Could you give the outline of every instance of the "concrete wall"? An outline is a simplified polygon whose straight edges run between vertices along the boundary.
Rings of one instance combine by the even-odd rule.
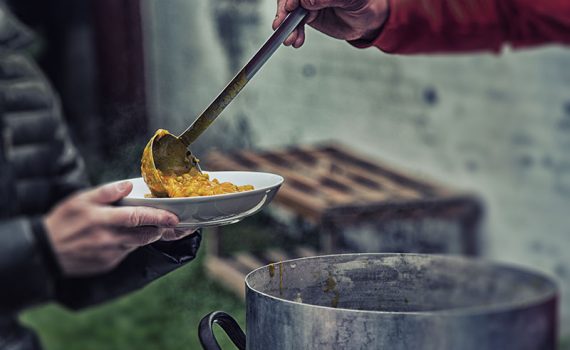
[[[374,49],[360,50],[309,29],[307,45],[298,51],[286,47],[280,50],[196,147],[203,150],[215,143],[227,147],[234,144],[264,147],[336,139],[372,156],[389,161],[412,172],[480,193],[487,203],[486,246],[485,255],[493,259],[523,264],[545,271],[557,277],[563,288],[563,334],[570,335],[570,190],[570,50],[555,47],[505,53],[499,57],[487,54],[449,57],[408,57],[388,56]],[[274,16],[275,1],[237,0],[146,0],[146,11],[151,103],[155,125],[179,132],[198,114],[270,33],[270,24]]]

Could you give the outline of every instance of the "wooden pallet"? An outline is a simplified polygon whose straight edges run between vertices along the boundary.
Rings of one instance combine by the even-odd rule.
[[[217,170],[249,170],[273,172],[281,175],[285,178],[285,182],[277,196],[276,202],[292,209],[307,219],[319,222],[324,214],[331,208],[349,206],[366,206],[379,203],[398,203],[448,197],[454,195],[451,191],[437,184],[413,177],[377,161],[372,162],[365,157],[337,144],[329,144],[320,146],[303,146],[278,150],[257,152],[248,150],[232,153],[211,152],[205,161],[206,169]]]

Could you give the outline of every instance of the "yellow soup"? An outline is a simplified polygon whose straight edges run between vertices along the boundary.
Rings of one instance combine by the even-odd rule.
[[[201,173],[196,169],[194,167],[189,173],[178,175],[174,174],[170,175],[166,175],[159,171],[162,182],[168,194],[168,197],[188,197],[205,196],[230,193],[241,192],[255,189],[250,185],[238,186],[228,182],[221,183],[216,179],[210,180],[209,175]]]
[[[238,186],[228,182],[221,183],[216,179],[210,180],[209,175],[199,172],[196,168],[192,168],[188,173],[180,174],[170,173],[166,174],[155,168],[151,150],[152,139],[148,143],[144,150],[141,165],[141,172],[144,180],[153,193],[146,196],[149,197],[188,197],[205,196],[230,193],[241,192],[255,189],[250,185]],[[167,134],[168,131],[160,129],[156,132],[154,137],[159,138]]]

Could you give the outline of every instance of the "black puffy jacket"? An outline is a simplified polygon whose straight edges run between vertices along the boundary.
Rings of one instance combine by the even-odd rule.
[[[158,242],[134,251],[115,269],[108,273],[86,278],[65,278],[56,275],[48,263],[49,257],[37,231],[38,218],[56,203],[75,191],[88,185],[84,170],[84,164],[70,140],[62,118],[57,97],[43,75],[33,62],[20,51],[31,41],[31,33],[14,18],[5,7],[0,4],[0,349],[37,349],[39,345],[33,333],[21,327],[14,321],[17,313],[26,307],[54,299],[70,308],[79,308],[101,302],[139,288],[194,258],[200,243],[200,235],[196,234],[176,242]]]

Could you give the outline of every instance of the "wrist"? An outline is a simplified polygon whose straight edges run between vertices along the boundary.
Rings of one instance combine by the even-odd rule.
[[[369,9],[371,13],[370,19],[370,23],[369,27],[366,31],[357,41],[372,41],[377,38],[380,34],[388,18],[390,10],[388,0],[375,0],[370,3]]]

